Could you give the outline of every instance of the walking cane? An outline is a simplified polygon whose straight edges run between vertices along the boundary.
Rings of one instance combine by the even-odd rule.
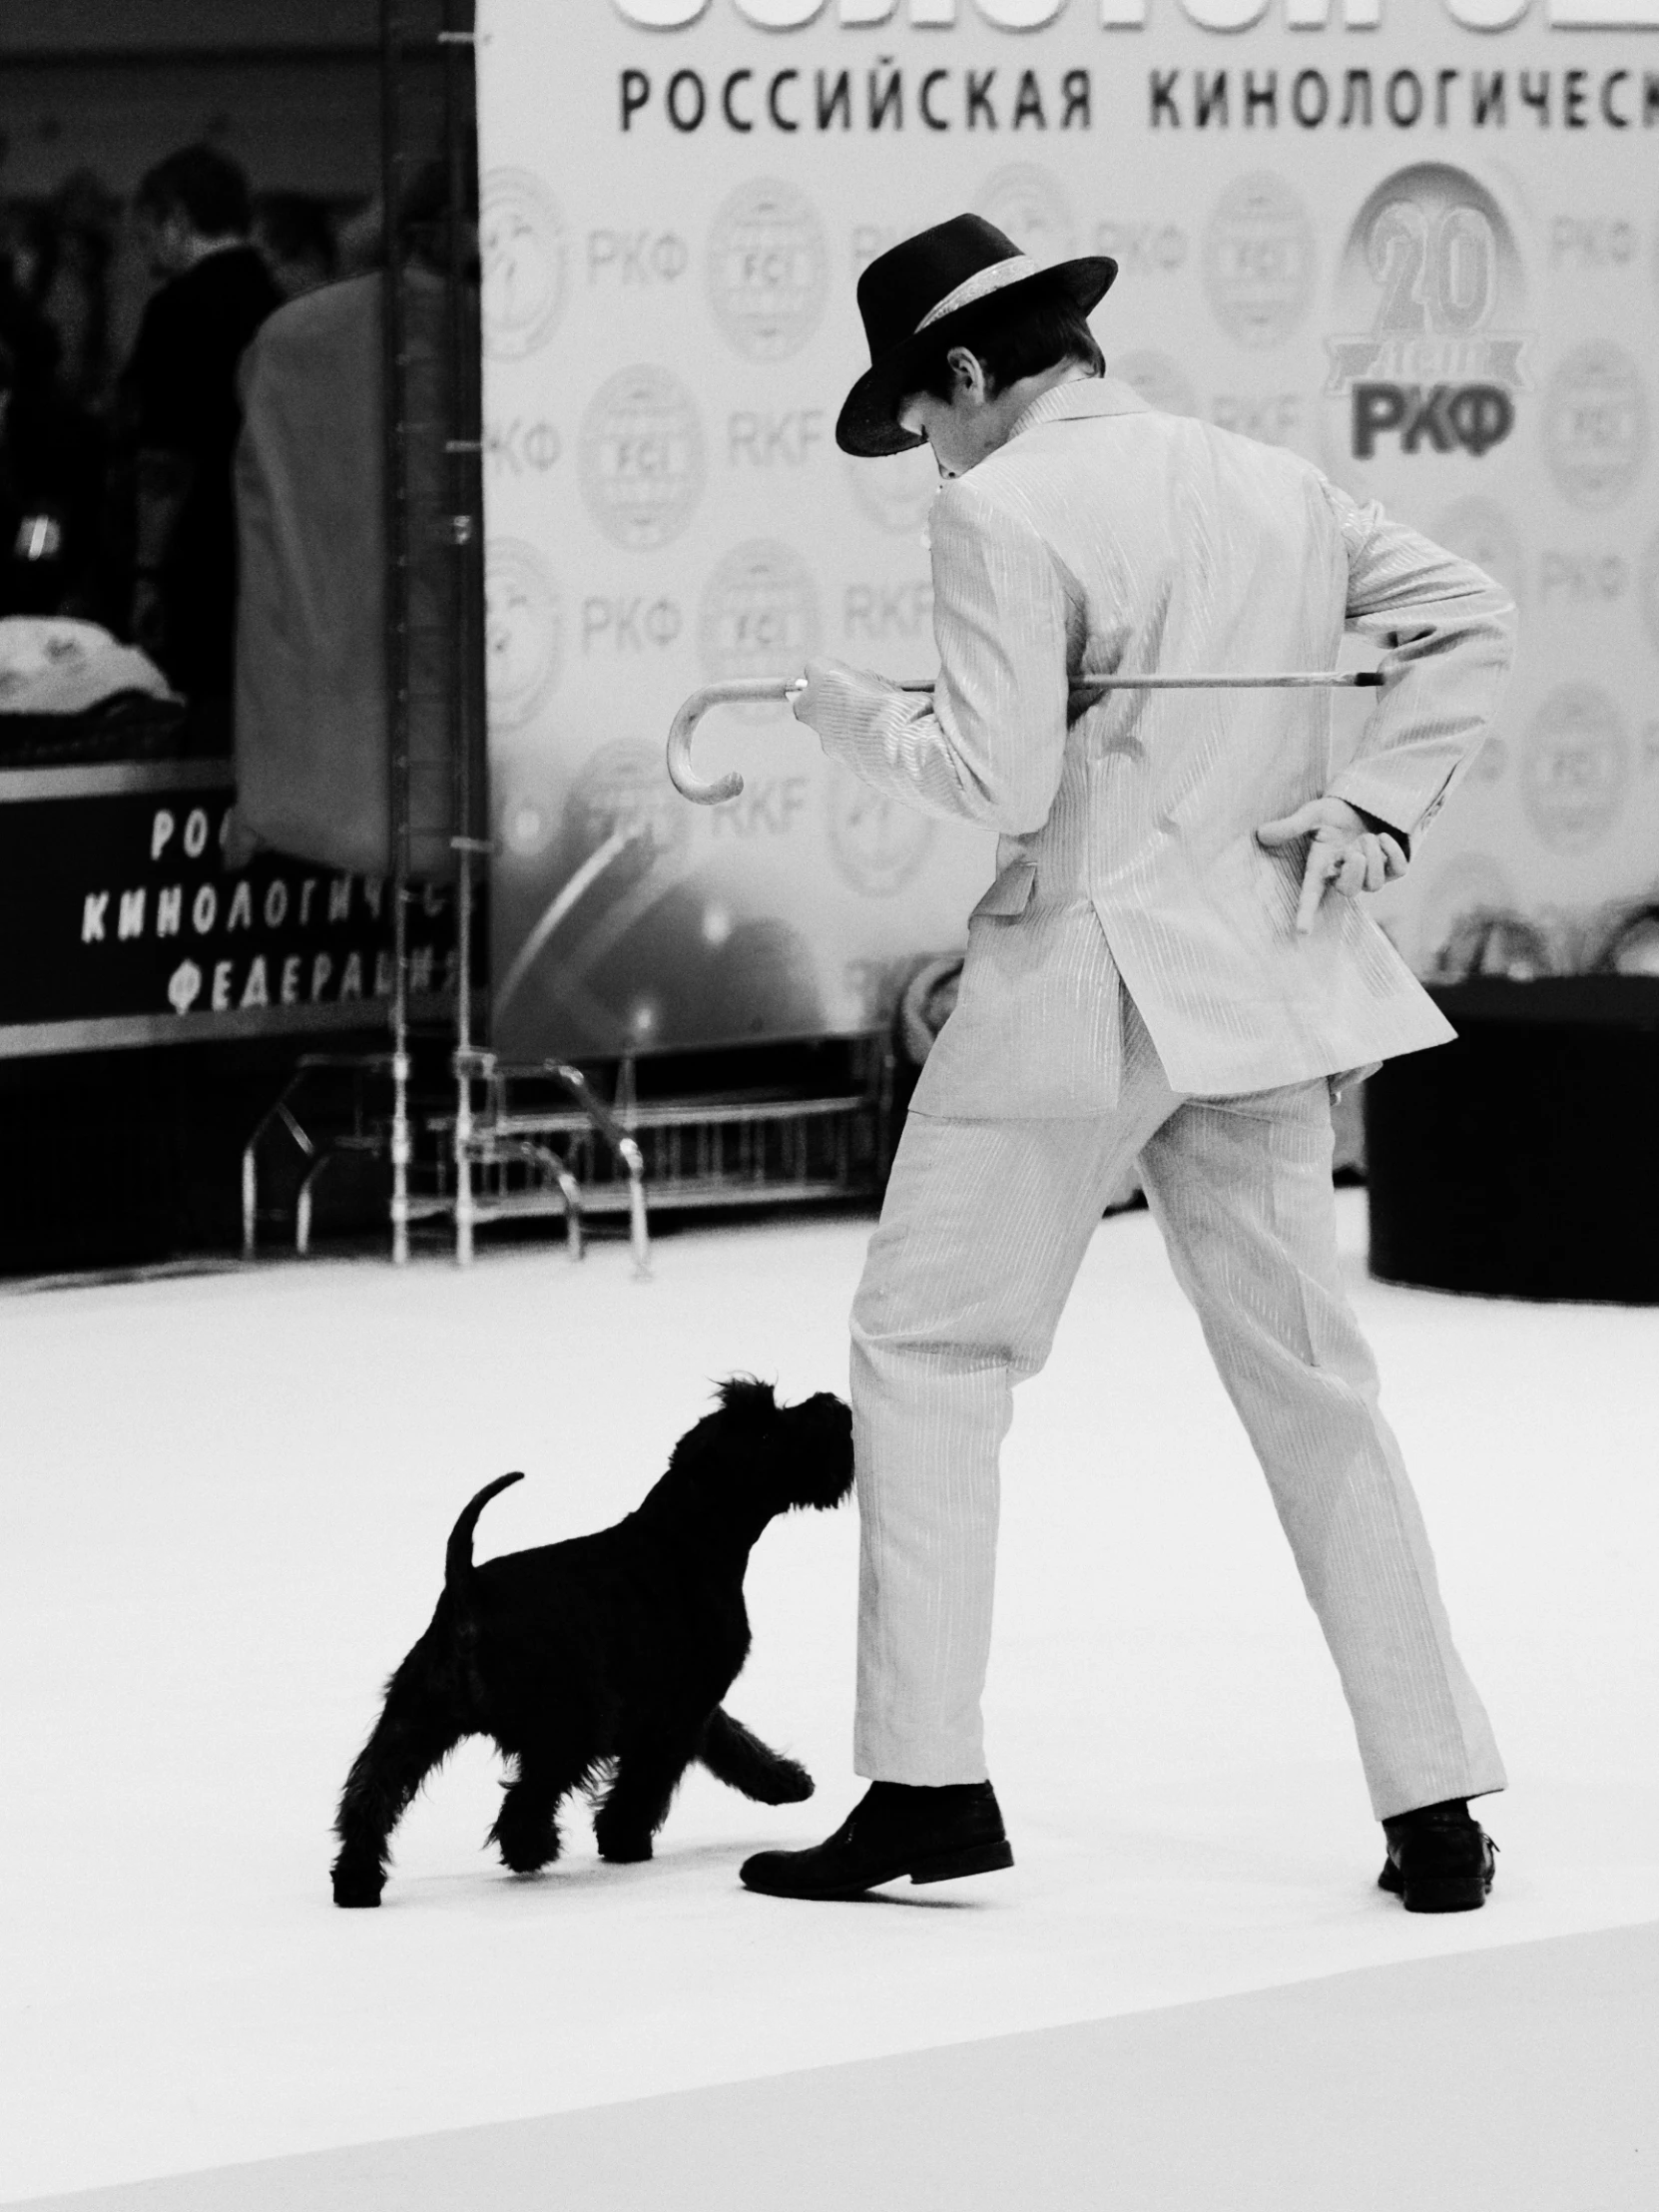
[[[692,768],[691,747],[701,717],[718,705],[749,702],[789,702],[806,690],[805,677],[738,678],[708,685],[690,694],[675,715],[667,743],[669,777],[683,797],[697,805],[714,806],[738,797],[744,789],[743,777],[733,770],[712,782],[704,781]],[[1380,671],[1340,672],[1323,671],[1252,674],[1219,674],[1100,676],[1079,681],[1070,694],[1073,705],[1089,706],[1108,690],[1134,690],[1302,688],[1380,688],[1384,680]],[[934,679],[904,680],[894,688],[907,692],[932,693]]]

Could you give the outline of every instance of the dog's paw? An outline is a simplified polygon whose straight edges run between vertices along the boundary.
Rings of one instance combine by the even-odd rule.
[[[332,1871],[332,1895],[335,1906],[341,1908],[378,1908],[381,1903],[383,1880],[376,1872],[336,1868]]]
[[[815,1794],[815,1784],[810,1773],[796,1762],[779,1758],[763,1777],[758,1778],[759,1786],[752,1793],[757,1802],[774,1805],[803,1803]]]
[[[650,1861],[655,1856],[652,1837],[602,1834],[596,1831],[596,1840],[600,1857],[609,1864],[630,1864]]]
[[[557,1857],[557,1846],[545,1838],[506,1837],[497,1839],[501,1863],[511,1873],[522,1876],[537,1875]]]

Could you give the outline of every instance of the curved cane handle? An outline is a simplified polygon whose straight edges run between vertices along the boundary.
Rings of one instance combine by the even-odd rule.
[[[701,779],[692,768],[691,749],[696,729],[704,714],[716,705],[753,701],[785,701],[805,690],[805,678],[741,678],[710,684],[690,694],[675,715],[668,738],[667,757],[670,777],[681,795],[697,805],[714,806],[741,795],[745,780],[734,770],[711,782]]]

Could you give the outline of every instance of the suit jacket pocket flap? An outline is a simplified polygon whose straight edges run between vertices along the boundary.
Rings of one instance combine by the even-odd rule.
[[[973,909],[973,916],[986,915],[1009,916],[1023,912],[1033,892],[1036,872],[1035,862],[1019,859],[1000,872],[991,886]]]

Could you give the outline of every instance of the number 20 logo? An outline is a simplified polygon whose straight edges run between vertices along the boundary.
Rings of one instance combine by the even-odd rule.
[[[1373,219],[1366,240],[1367,266],[1383,292],[1375,323],[1376,332],[1392,336],[1465,335],[1479,329],[1490,316],[1495,296],[1497,244],[1492,224],[1483,212],[1467,205],[1453,205],[1430,211],[1413,200],[1387,202]]]

